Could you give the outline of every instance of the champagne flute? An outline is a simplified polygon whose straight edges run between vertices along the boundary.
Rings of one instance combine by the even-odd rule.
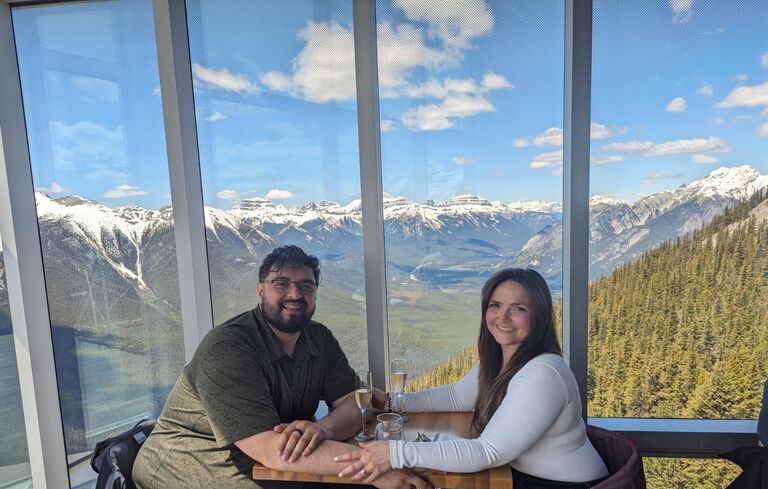
[[[371,375],[369,371],[368,376],[369,382],[361,382],[361,384],[355,392],[355,400],[358,407],[361,411],[361,421],[362,427],[360,432],[355,435],[354,439],[360,442],[369,441],[375,439],[375,436],[366,432],[366,423],[365,414],[371,403],[372,397],[372,385],[370,381]]]
[[[405,371],[406,361],[404,358],[395,358],[391,360],[390,379],[391,388],[395,393],[399,402],[401,400],[403,395],[407,378],[407,375]],[[407,422],[409,418],[406,414],[400,411],[401,418],[401,422]]]

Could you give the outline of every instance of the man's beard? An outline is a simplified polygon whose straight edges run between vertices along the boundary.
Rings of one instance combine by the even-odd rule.
[[[308,309],[305,299],[298,299],[296,300],[285,300],[279,301],[275,304],[264,301],[262,305],[262,313],[266,321],[277,330],[287,334],[297,333],[305,329],[308,325],[314,313],[314,308]],[[287,321],[280,314],[285,303],[294,303],[301,304],[304,308],[301,314],[291,316]]]

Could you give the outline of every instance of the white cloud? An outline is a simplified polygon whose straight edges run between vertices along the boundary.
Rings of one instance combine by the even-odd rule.
[[[260,82],[271,89],[277,91],[289,92],[293,91],[293,82],[291,78],[282,73],[275,71],[270,71],[260,75]]]
[[[768,107],[767,107],[761,111],[760,116],[763,117],[768,117]]]
[[[768,123],[763,123],[763,124],[759,126],[756,130],[754,134],[759,137],[768,137]]]
[[[465,49],[471,46],[470,42],[472,38],[479,36],[488,32],[493,28],[494,22],[493,16],[483,0],[461,0],[450,2],[446,2],[438,0],[395,0],[394,5],[404,11],[407,18],[412,21],[427,22],[429,34],[442,40],[447,47],[455,49]]]
[[[484,112],[495,112],[495,107],[485,96],[493,90],[515,87],[502,76],[491,72],[486,72],[479,86],[473,79],[457,79],[447,78],[442,81],[433,78],[422,84],[416,85],[409,85],[402,90],[403,95],[415,98],[424,98],[428,97],[442,99],[442,103],[416,106],[409,109],[402,115],[402,122],[408,129],[416,131],[433,131],[446,129],[452,127],[456,121],[452,119],[469,117]]]
[[[453,163],[460,166],[471,164],[475,163],[474,162],[473,160],[466,158],[457,156],[452,158]]]
[[[66,191],[67,189],[64,188],[59,184],[53,181],[49,187],[35,187],[35,191],[43,192],[49,194],[61,193]]]
[[[255,94],[259,93],[258,87],[248,79],[245,75],[233,73],[226,68],[219,70],[202,66],[198,64],[192,64],[192,71],[196,82],[201,86],[206,88],[241,94]]]
[[[696,93],[701,96],[704,97],[710,97],[714,95],[714,89],[712,85],[708,84],[704,84],[698,89]]]
[[[122,126],[118,126],[114,129],[110,129],[102,125],[87,121],[80,121],[70,124],[58,121],[53,121],[49,125],[50,129],[54,164],[61,169],[72,169],[84,164],[124,165],[125,161]]]
[[[553,127],[547,129],[541,133],[532,137],[532,144],[537,147],[548,146],[552,146],[561,147],[563,144],[563,130],[557,127]]]
[[[217,121],[226,119],[226,117],[223,113],[217,112],[215,112],[210,115],[206,117],[205,118],[206,121]]]
[[[725,122],[723,118],[718,116],[717,116],[713,118],[712,118],[711,122],[716,125],[720,125],[724,123]]]
[[[266,199],[275,200],[282,200],[294,198],[294,194],[289,191],[285,190],[275,189],[270,189],[265,196]]]
[[[418,131],[434,131],[446,129],[453,127],[454,123],[453,119],[464,118],[484,112],[495,112],[495,107],[480,93],[473,95],[462,93],[450,93],[441,104],[433,104],[413,107],[403,114],[402,122],[409,130]]]
[[[516,138],[512,140],[512,146],[516,148],[521,148],[529,146],[529,142],[527,138]]]
[[[563,143],[563,129],[556,127],[552,127],[532,137],[532,144],[538,147],[547,146],[562,147]],[[603,124],[592,122],[590,133],[591,139],[604,139],[618,135],[626,134],[628,128],[615,126],[609,127]]]
[[[441,99],[445,98],[452,93],[458,93],[473,94],[479,91],[477,85],[473,79],[459,79],[445,78],[442,82],[434,78],[430,78],[427,82],[420,84],[412,84],[403,88],[402,95],[412,98],[423,98],[428,97]]]
[[[158,87],[153,88],[152,93],[157,96],[160,96],[161,94],[161,89],[158,85]]]
[[[102,194],[102,197],[111,199],[115,199],[128,197],[139,196],[147,195],[147,192],[138,187],[130,185],[125,184],[123,185],[119,185],[113,189],[106,192]]]
[[[299,37],[305,41],[305,45],[293,61],[293,71],[289,74],[273,71],[262,74],[259,80],[274,91],[288,92],[293,96],[320,103],[355,99],[355,80],[353,32],[335,21],[325,22],[309,21],[299,33]],[[399,97],[401,88],[409,86],[408,77],[413,69],[422,66],[433,70],[455,62],[454,57],[427,46],[421,30],[410,24],[393,25],[389,22],[382,22],[377,26],[378,72],[381,96],[385,98]]]
[[[625,127],[617,126],[611,126],[609,127],[603,124],[592,122],[591,127],[590,133],[591,139],[604,139],[615,136],[620,135],[625,135],[629,130]]]
[[[748,79],[748,75],[744,73],[740,73],[735,75],[734,74],[733,80],[737,82],[738,83],[745,83]]]
[[[761,56],[761,66],[765,68],[768,68],[768,51]]]
[[[679,174],[652,174],[645,178],[642,182],[644,184],[654,184],[662,181],[679,179],[685,175]]]
[[[684,139],[668,141],[663,143],[655,143],[648,141],[636,141],[612,143],[601,146],[600,150],[604,152],[623,152],[629,154],[645,157],[664,156],[678,154],[693,153],[716,152],[726,152],[731,150],[731,147],[724,141],[717,137],[706,138]]]
[[[680,97],[676,97],[667,104],[665,111],[670,112],[677,113],[685,111],[687,107],[687,104],[684,98]]]
[[[380,123],[380,127],[381,131],[387,132],[396,130],[398,128],[399,124],[397,121],[389,119],[381,119]]]
[[[624,157],[620,155],[609,155],[607,156],[592,156],[590,159],[591,164],[595,166],[603,166],[624,161]]]
[[[550,168],[562,168],[563,162],[563,150],[538,154],[535,156],[528,166],[533,169]]]
[[[394,25],[390,22],[382,22],[377,25],[377,54],[379,63],[378,74],[382,98],[393,98],[399,96],[398,89],[409,85],[408,77],[415,68],[423,67],[429,70],[435,70],[458,63],[457,55],[427,47],[422,30],[413,25],[407,24]]]
[[[669,0],[669,5],[673,12],[674,13],[673,22],[678,23],[683,23],[687,22],[691,19],[693,11],[693,6],[694,0]]]
[[[715,163],[719,160],[717,158],[704,154],[697,153],[692,155],[691,160],[693,162],[703,164],[710,164]]]
[[[238,192],[230,189],[226,189],[216,193],[216,197],[221,200],[229,201],[233,201],[237,200],[241,197]]]
[[[484,91],[487,91],[499,89],[513,89],[516,87],[508,81],[504,76],[489,71],[484,74],[481,82],[481,86]]]
[[[558,175],[562,174],[564,152],[561,150],[557,151],[542,153],[535,156],[529,164],[530,169],[543,169],[548,168],[553,169],[550,175]],[[601,157],[590,156],[590,163],[595,166],[603,166],[624,161],[624,157],[620,155],[599,156]]]
[[[739,86],[730,92],[725,99],[715,104],[715,107],[720,108],[745,107],[764,106],[768,106],[768,82],[753,86]]]

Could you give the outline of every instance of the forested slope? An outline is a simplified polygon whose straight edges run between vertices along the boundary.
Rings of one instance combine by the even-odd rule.
[[[589,287],[589,416],[733,419],[755,419],[759,410],[762,385],[768,374],[768,192],[763,191],[727,210],[708,225],[688,236],[664,243],[635,261],[619,267],[609,276],[598,278]],[[645,459],[649,488],[723,488],[740,471],[734,465],[714,460]],[[477,359],[476,349],[469,348],[416,379],[409,386],[409,391],[457,381]]]

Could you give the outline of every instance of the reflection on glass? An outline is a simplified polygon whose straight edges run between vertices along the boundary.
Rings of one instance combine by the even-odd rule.
[[[0,487],[21,488],[31,488],[31,479],[27,444],[13,337],[11,320],[2,250],[0,250],[0,400],[0,426],[4,427],[0,431]]]
[[[322,282],[317,292],[318,304],[314,319],[330,327],[355,370],[363,374],[367,369],[367,347],[357,131],[351,2],[302,0],[287,2],[212,0],[189,0],[187,8],[203,189],[206,211],[208,258],[215,324],[256,306],[255,286],[261,260],[277,245],[294,243],[321,260]]]
[[[768,224],[762,214],[768,194],[759,191],[768,185],[768,146],[765,101],[758,102],[749,94],[764,89],[765,63],[760,64],[764,49],[741,49],[766,36],[768,5],[759,1],[703,5],[650,2],[632,6],[604,0],[594,2],[592,162],[590,188],[589,416],[671,418],[756,419],[763,383],[768,374],[768,334],[765,269],[768,262]],[[704,487],[689,481],[685,487]]]
[[[184,362],[170,198],[151,1],[140,0],[133,2],[106,2],[53,4],[13,8],[13,16],[31,158],[65,438],[72,486],[78,486],[93,478],[86,456],[97,442],[133,426],[138,420],[157,416]]]
[[[384,1],[376,2],[385,233],[390,350],[408,359],[413,388],[454,382],[471,366],[480,322],[480,290],[483,282],[501,267],[533,267],[544,275],[557,296],[561,288],[561,245],[563,68],[564,2],[502,1],[441,3],[439,14],[425,4]]]

